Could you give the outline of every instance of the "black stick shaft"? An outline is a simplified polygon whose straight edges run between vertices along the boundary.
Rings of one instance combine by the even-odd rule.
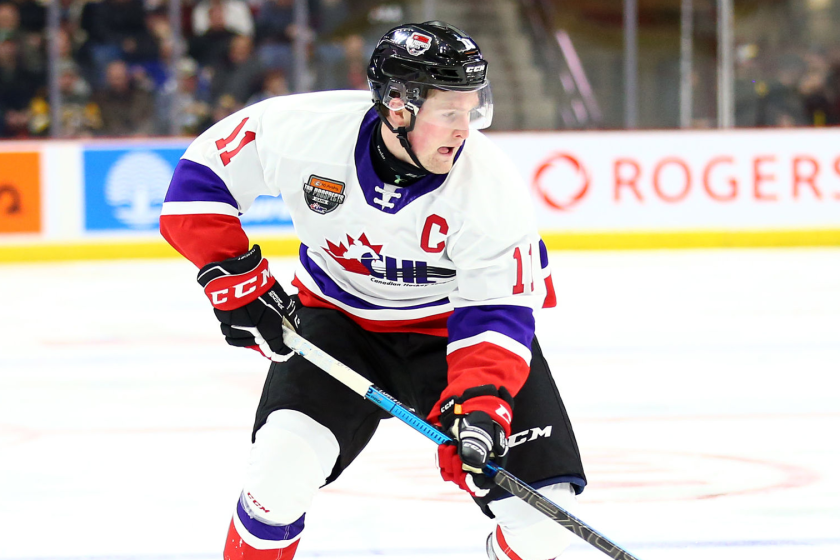
[[[503,469],[499,468],[493,480],[496,484],[516,497],[524,501],[570,531],[591,545],[600,550],[615,560],[639,560],[638,558],[604,536],[582,521],[544,497],[538,492]]]

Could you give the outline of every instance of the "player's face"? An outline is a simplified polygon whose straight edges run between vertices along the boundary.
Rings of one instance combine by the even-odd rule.
[[[450,171],[459,148],[469,135],[470,111],[478,107],[479,97],[477,92],[462,92],[431,90],[417,115],[414,128],[409,134],[409,140],[418,159],[425,168],[436,174],[444,174]]]

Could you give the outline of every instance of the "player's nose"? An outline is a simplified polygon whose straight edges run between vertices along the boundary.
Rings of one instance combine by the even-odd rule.
[[[465,128],[463,129],[455,129],[453,134],[457,139],[461,140],[465,140],[468,138],[469,134],[469,128]]]

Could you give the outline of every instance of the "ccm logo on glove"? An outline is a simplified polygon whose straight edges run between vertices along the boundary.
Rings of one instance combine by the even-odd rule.
[[[227,342],[233,346],[250,348],[259,352],[273,361],[286,361],[294,354],[285,344],[283,338],[284,325],[297,332],[300,322],[296,313],[295,302],[271,275],[267,260],[263,259],[258,245],[254,245],[252,249],[243,255],[207,265],[201,269],[197,279],[214,308],[214,312]]]
[[[269,269],[267,260],[263,259],[257,268],[244,274],[222,276],[210,281],[205,287],[204,291],[215,308],[223,310],[232,310],[251,302],[264,293],[273,285],[273,278]]]

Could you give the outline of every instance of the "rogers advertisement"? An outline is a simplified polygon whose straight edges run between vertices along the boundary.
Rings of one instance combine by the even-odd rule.
[[[535,198],[539,227],[559,231],[608,231],[736,229],[819,229],[840,227],[840,130],[798,130],[746,131],[603,132],[490,134],[490,138],[513,158]]]

